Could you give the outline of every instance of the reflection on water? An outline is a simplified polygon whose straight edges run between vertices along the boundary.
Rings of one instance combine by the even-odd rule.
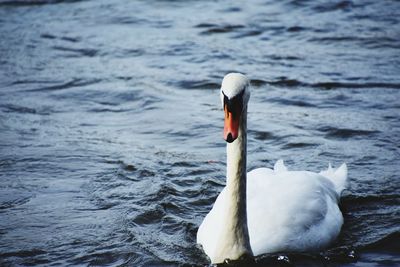
[[[194,242],[197,228],[225,183],[225,145],[222,139],[222,120],[218,92],[220,81],[228,71],[245,72],[252,80],[252,96],[249,108],[249,169],[264,166],[271,167],[277,159],[284,158],[291,169],[322,170],[331,162],[336,166],[344,161],[348,163],[351,189],[345,193],[342,208],[345,218],[344,228],[338,242],[319,255],[287,255],[290,262],[302,266],[330,263],[356,266],[399,265],[399,182],[398,171],[400,134],[399,99],[400,42],[398,29],[400,4],[395,1],[251,1],[239,4],[225,0],[217,1],[31,1],[0,1],[0,261],[4,265],[130,265],[206,265],[208,260]],[[279,255],[268,255],[257,260],[261,266],[284,264]]]

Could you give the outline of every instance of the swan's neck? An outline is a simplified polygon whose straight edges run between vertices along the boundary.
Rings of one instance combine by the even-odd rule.
[[[246,166],[247,144],[247,136],[246,132],[247,124],[247,111],[246,107],[242,114],[241,119],[238,138],[233,142],[227,144],[227,177],[225,205],[223,217],[223,230],[217,246],[218,262],[224,261],[226,259],[235,260],[244,257],[252,255],[249,239],[247,224],[246,195]]]

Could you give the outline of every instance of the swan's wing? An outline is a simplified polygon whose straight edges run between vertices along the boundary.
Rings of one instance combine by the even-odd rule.
[[[335,169],[331,167],[331,164],[329,164],[328,169],[320,172],[321,175],[327,178],[334,184],[336,192],[340,196],[343,190],[348,188],[348,177],[347,172],[348,174],[347,167],[347,166],[344,162],[339,168]]]
[[[256,169],[248,174],[248,211],[248,222],[251,246],[255,255],[284,251],[300,251],[315,250],[327,245],[337,235],[340,230],[342,218],[337,205],[337,194],[331,181],[316,173],[301,171],[293,171],[279,172]]]

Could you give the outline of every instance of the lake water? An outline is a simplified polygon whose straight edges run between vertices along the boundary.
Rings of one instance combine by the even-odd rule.
[[[225,143],[222,138],[223,118],[218,89],[223,76],[230,71],[244,72],[252,81],[252,94],[249,106],[248,133],[248,168],[271,167],[281,157],[290,169],[317,171],[346,162],[349,169],[350,189],[345,192],[341,206],[346,220],[337,243],[319,254],[286,255],[294,266],[400,266],[400,1],[298,1],[294,0],[276,1],[155,1],[92,0],[88,1],[30,0],[0,0],[0,266],[39,265],[43,266],[78,265],[143,266],[208,265],[208,259],[196,245],[197,228],[225,183]],[[256,261],[262,266],[288,263],[277,259],[283,254],[262,256]]]

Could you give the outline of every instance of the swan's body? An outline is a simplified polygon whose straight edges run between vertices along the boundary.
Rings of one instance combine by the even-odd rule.
[[[238,74],[229,74],[224,79],[221,90],[221,94],[226,115],[225,122],[224,136],[227,141],[227,184],[218,197],[212,209],[201,224],[197,234],[197,242],[202,245],[205,252],[210,258],[213,263],[219,263],[227,259],[235,260],[245,256],[258,255],[277,252],[295,252],[318,251],[328,246],[338,236],[343,222],[343,218],[338,206],[341,192],[347,186],[347,168],[345,164],[335,170],[329,166],[328,170],[318,173],[303,171],[288,171],[281,160],[276,163],[274,169],[262,168],[253,170],[246,174],[246,134],[247,102],[249,98],[248,81],[244,75]],[[238,103],[237,96],[243,101],[240,116],[236,117],[239,112],[232,107]]]
[[[329,169],[324,175],[305,171],[289,171],[275,167],[275,169],[261,168],[250,171],[247,175],[247,221],[251,248],[254,255],[278,252],[294,252],[317,251],[327,247],[339,234],[343,221],[342,215],[338,207],[338,203],[340,192],[336,191],[334,182],[338,183],[339,189],[346,174],[346,166],[342,165],[338,170]],[[203,249],[211,259],[216,248],[218,234],[225,225],[222,217],[226,195],[226,188],[224,188],[216,200],[212,209],[205,218],[198,231],[197,242],[203,245]],[[276,165],[283,164],[281,160]]]

